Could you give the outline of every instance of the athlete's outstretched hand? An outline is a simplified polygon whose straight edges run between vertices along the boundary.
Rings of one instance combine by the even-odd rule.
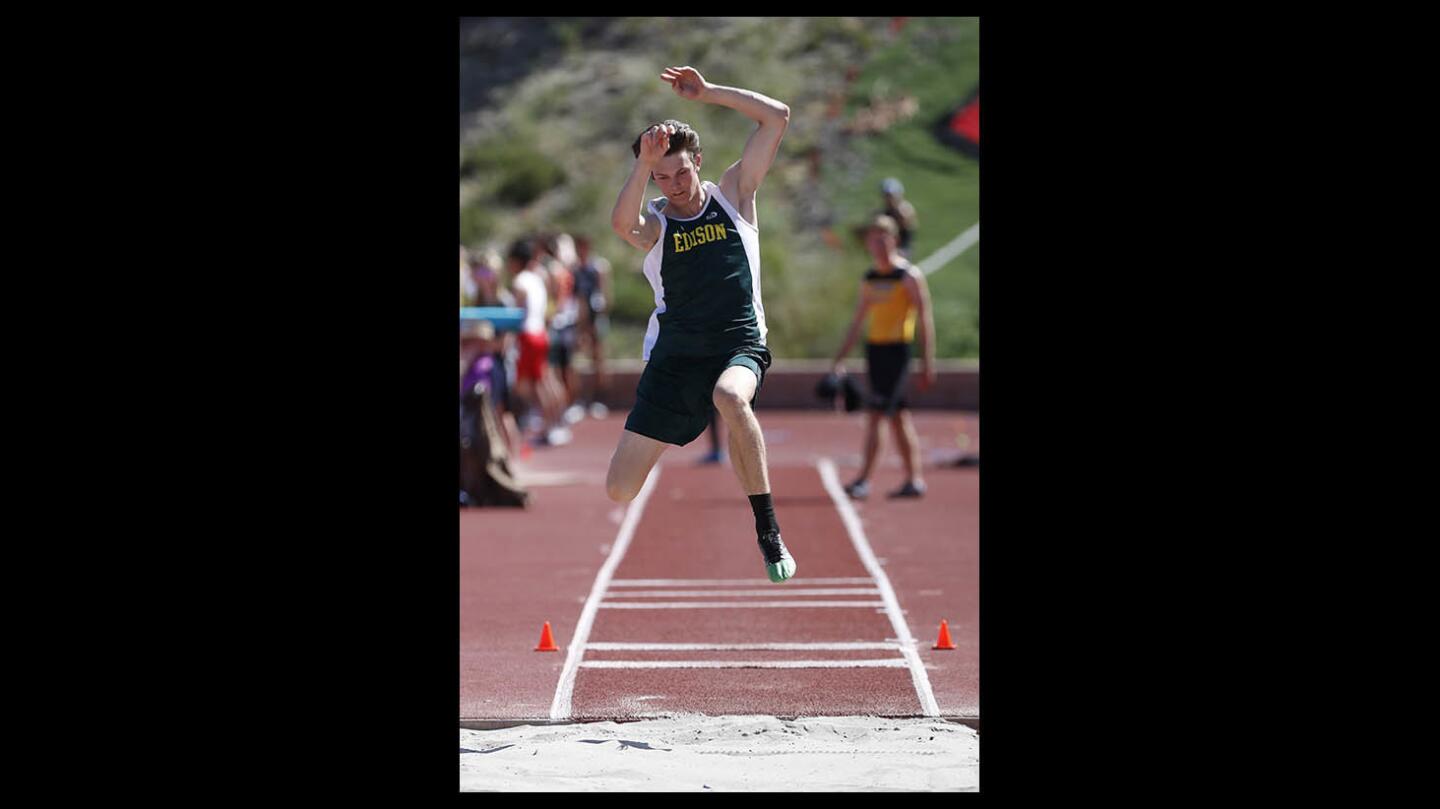
[[[646,165],[653,165],[663,158],[669,147],[671,135],[676,131],[674,127],[656,124],[642,135],[640,141],[640,153],[637,160]]]
[[[664,70],[660,77],[671,84],[676,93],[687,100],[700,100],[710,85],[696,69],[686,66],[680,67],[670,67]]]

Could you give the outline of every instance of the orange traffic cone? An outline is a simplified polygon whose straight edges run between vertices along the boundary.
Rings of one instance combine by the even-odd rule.
[[[552,634],[549,622],[544,623],[539,644],[534,651],[560,651],[555,644]]]
[[[937,650],[952,650],[957,648],[950,638],[947,621],[942,619],[936,644],[932,649]]]

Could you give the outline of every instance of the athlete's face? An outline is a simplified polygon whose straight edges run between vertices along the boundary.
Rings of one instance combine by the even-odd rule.
[[[694,198],[699,193],[700,181],[698,172],[701,162],[702,155],[692,155],[687,149],[664,157],[656,164],[652,171],[652,177],[666,197],[675,202],[683,202]]]
[[[872,227],[866,233],[865,240],[866,248],[877,262],[883,260],[890,255],[897,243],[896,238],[887,231],[879,227]]]

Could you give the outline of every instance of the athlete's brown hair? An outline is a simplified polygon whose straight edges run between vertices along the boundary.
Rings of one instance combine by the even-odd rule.
[[[698,133],[687,124],[673,119],[668,119],[659,124],[674,127],[676,132],[670,136],[669,147],[664,156],[672,155],[682,150],[687,150],[693,155],[700,154],[702,150]],[[632,146],[632,151],[637,159],[640,152],[641,137],[651,128],[647,127],[635,140]]]

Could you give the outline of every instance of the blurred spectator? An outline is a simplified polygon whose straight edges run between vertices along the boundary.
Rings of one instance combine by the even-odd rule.
[[[852,498],[863,499],[869,495],[869,478],[881,451],[880,420],[889,420],[908,475],[905,484],[889,497],[919,497],[925,494],[919,440],[909,411],[908,386],[913,343],[919,342],[922,375],[916,385],[922,392],[934,383],[934,328],[928,288],[924,275],[898,252],[898,223],[882,214],[876,216],[859,230],[874,263],[861,282],[860,293],[852,321],[836,357],[831,372],[837,379],[845,374],[843,362],[868,317],[865,346],[871,393],[863,449],[863,461],[857,477],[844,489]]]
[[[461,364],[459,447],[460,506],[525,506],[529,495],[514,477],[509,465],[510,451],[497,404],[504,398],[505,372],[498,356],[498,345],[492,324],[485,320],[467,323],[461,332],[460,346]]]
[[[548,360],[549,342],[545,318],[549,296],[531,242],[521,239],[512,246],[506,263],[517,302],[525,311],[518,338],[520,350],[516,371],[516,392],[526,405],[538,404],[542,418],[542,442],[554,445],[566,443],[572,438],[562,419],[562,402],[556,397],[557,387],[552,384]]]
[[[570,425],[584,418],[584,408],[578,402],[578,380],[573,365],[574,355],[577,345],[577,330],[580,314],[575,289],[575,269],[579,263],[573,241],[568,234],[560,233],[547,239],[545,243],[546,262],[551,274],[554,305],[549,325],[550,350],[549,361],[562,386],[564,420]]]
[[[593,365],[591,393],[588,398],[590,414],[595,418],[602,418],[609,412],[603,403],[608,397],[608,378],[605,368],[603,341],[608,331],[608,305],[611,295],[611,266],[605,258],[592,254],[590,238],[582,235],[576,238],[578,266],[575,271],[575,297],[579,304],[578,347],[587,353]]]
[[[520,451],[522,442],[512,409],[514,399],[511,393],[511,384],[505,361],[505,339],[509,335],[497,335],[491,322],[482,320],[467,323],[462,329],[460,346],[461,396],[478,388],[488,391],[490,403],[503,429],[509,454],[513,455]]]
[[[472,306],[515,306],[514,296],[501,284],[502,263],[499,253],[492,248],[486,248],[483,252],[471,251],[469,261],[469,288],[472,292],[471,296]]]
[[[558,297],[557,278],[561,273],[561,264],[553,254],[552,237],[546,233],[531,238],[531,247],[535,257],[535,268],[545,283],[548,296],[545,317],[547,325],[553,318],[556,310]]]
[[[903,257],[909,259],[913,233],[917,226],[918,220],[915,208],[904,196],[904,187],[897,178],[888,178],[881,183],[881,190],[884,204],[880,212],[894,220],[899,229],[898,249]]]
[[[536,266],[545,282],[548,296],[545,318],[549,351],[553,351],[557,338],[553,325],[560,306],[560,296],[570,285],[570,273],[557,256],[558,250],[555,235],[542,233],[533,237],[532,244],[536,258]],[[541,383],[558,403],[562,416],[570,404],[553,357],[547,353],[547,369]]]

